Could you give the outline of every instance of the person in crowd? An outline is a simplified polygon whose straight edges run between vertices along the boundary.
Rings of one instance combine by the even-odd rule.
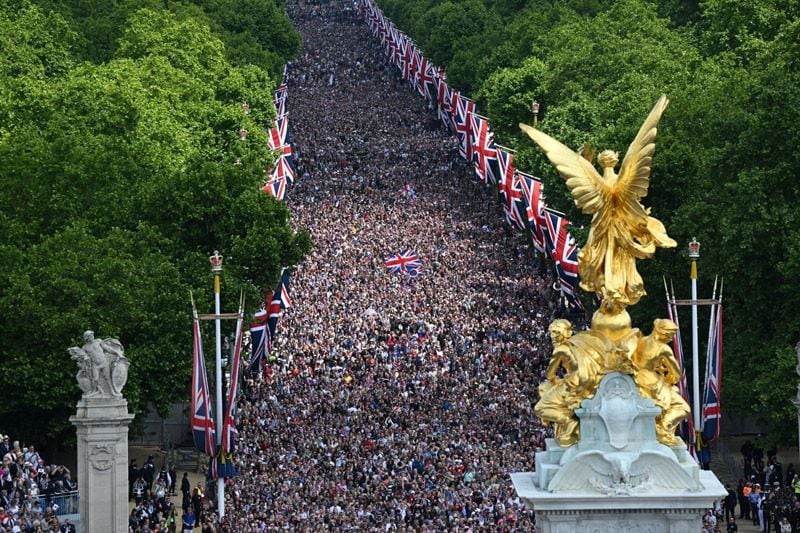
[[[136,463],[136,459],[131,459],[131,463],[128,467],[128,501],[133,501],[133,485],[139,477],[139,467]]]
[[[148,458],[143,466],[142,466],[140,474],[145,484],[145,490],[149,493],[153,487],[153,483],[155,479],[155,466],[153,460],[153,455],[147,457]]]
[[[735,518],[735,510],[737,503],[737,493],[732,487],[728,485],[726,489],[728,493],[724,500],[724,513],[726,522],[729,522],[733,518]]]

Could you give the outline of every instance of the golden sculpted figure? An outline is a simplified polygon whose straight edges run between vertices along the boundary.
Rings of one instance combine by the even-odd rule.
[[[549,331],[554,348],[553,355],[546,372],[548,380],[539,385],[540,400],[535,407],[535,412],[545,423],[554,422],[555,437],[561,446],[569,446],[579,441],[578,421],[573,413],[583,399],[594,394],[601,379],[605,373],[601,358],[605,348],[604,339],[589,332],[582,332],[574,337],[571,323],[563,319],[557,319],[550,324]],[[563,368],[563,377],[559,376],[559,368]]]
[[[669,319],[655,319],[652,334],[641,339],[633,358],[635,370],[634,377],[641,395],[653,399],[656,405],[662,409],[661,415],[656,418],[656,433],[660,442],[670,445],[677,445],[681,441],[674,434],[681,421],[690,414],[689,405],[682,397],[677,386],[682,374],[669,344],[677,330],[676,324]]]
[[[655,150],[656,127],[668,102],[666,96],[661,96],[628,149],[618,176],[614,171],[619,155],[609,149],[600,153],[597,159],[604,171],[601,176],[592,164],[579,154],[542,132],[524,124],[519,125],[542,149],[564,179],[573,196],[575,203],[584,213],[593,215],[589,237],[579,256],[579,272],[582,289],[598,293],[604,301],[614,301],[626,305],[634,305],[645,293],[642,279],[636,268],[635,260],[652,257],[656,247],[673,247],[677,244],[668,236],[662,223],[649,215],[649,210],[644,208],[639,200],[647,195],[652,158]]]
[[[548,381],[540,385],[540,399],[534,410],[543,421],[555,424],[555,438],[562,447],[577,443],[579,436],[578,420],[574,413],[582,400],[593,397],[603,376],[613,371],[632,375],[642,396],[652,399],[663,410],[656,420],[657,439],[663,444],[675,445],[681,442],[674,434],[678,424],[689,415],[689,408],[675,386],[680,378],[680,371],[668,343],[677,329],[670,320],[656,320],[652,334],[644,338],[638,328],[633,328],[626,307],[635,304],[645,293],[642,277],[636,267],[636,260],[652,257],[657,247],[673,247],[677,244],[667,235],[664,225],[649,214],[640,201],[647,193],[658,122],[668,103],[666,96],[662,96],[655,105],[628,149],[618,175],[614,170],[618,161],[618,153],[608,150],[599,153],[598,161],[603,170],[602,176],[589,160],[544,133],[524,124],[519,125],[542,149],[564,179],[578,207],[585,213],[593,215],[587,242],[579,254],[579,273],[583,289],[597,293],[602,299],[602,306],[594,313],[590,330],[573,335],[570,322],[558,319],[549,326],[554,349],[547,373]]]

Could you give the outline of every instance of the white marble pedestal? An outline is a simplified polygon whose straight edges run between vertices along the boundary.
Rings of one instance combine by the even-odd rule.
[[[121,397],[102,397],[94,398],[85,396],[77,403],[77,413],[69,419],[77,427],[78,477],[80,500],[81,532],[88,533],[124,532],[128,530],[128,426],[135,416],[128,413],[126,400]]]
[[[537,533],[693,533],[700,530],[703,514],[728,493],[711,471],[701,471],[682,445],[671,448],[658,442],[655,433],[655,417],[661,413],[651,400],[641,397],[631,376],[613,373],[604,377],[593,399],[585,400],[575,413],[580,420],[580,441],[569,448],[561,448],[554,439],[547,439],[546,451],[536,454],[536,472],[515,473],[511,475],[515,490],[524,503],[535,511]]]
[[[553,493],[536,487],[534,473],[517,473],[510,475],[517,493],[527,506],[535,511],[537,533],[694,533],[700,530],[702,517],[715,501],[723,497],[727,493],[712,472],[701,471],[699,477],[704,489],[696,492],[681,492],[640,495],[607,495],[594,492]]]

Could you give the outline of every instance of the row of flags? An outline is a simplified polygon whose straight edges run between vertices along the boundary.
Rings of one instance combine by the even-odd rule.
[[[288,184],[294,183],[295,170],[291,142],[291,136],[289,132],[289,124],[287,108],[288,90],[286,79],[286,68],[284,68],[284,79],[277,88],[273,96],[273,102],[275,107],[276,115],[273,125],[268,131],[268,145],[271,150],[279,153],[273,165],[267,172],[268,178],[262,189],[279,200],[284,201]]]
[[[513,151],[496,144],[488,119],[478,114],[475,102],[447,84],[444,70],[433,65],[410,38],[385,17],[373,0],[360,0],[361,7],[372,34],[383,46],[387,60],[398,68],[403,78],[422,96],[436,106],[438,116],[445,126],[449,128],[455,137],[460,155],[473,165],[477,179],[485,184],[496,186],[508,223],[519,230],[529,232],[534,248],[554,261],[561,293],[571,311],[583,311],[583,306],[577,295],[578,275],[578,248],[568,229],[570,223],[563,214],[548,208],[545,204],[542,183],[536,178],[515,168]]]
[[[244,366],[242,359],[242,348],[244,327],[243,302],[240,302],[239,316],[237,320],[233,354],[231,359],[230,380],[222,421],[222,434],[219,443],[212,411],[211,400],[198,316],[194,310],[193,327],[193,358],[191,410],[191,427],[196,449],[210,457],[209,477],[213,479],[227,478],[238,475],[233,465],[233,453],[236,448],[236,409],[240,387],[241,373]],[[292,156],[291,139],[288,128],[286,69],[284,67],[284,79],[273,95],[276,117],[272,127],[268,131],[268,143],[270,150],[279,152],[272,168],[268,170],[268,179],[262,189],[283,202],[287,184],[294,182],[294,167]],[[260,308],[255,314],[251,329],[251,356],[245,367],[250,375],[264,371],[271,352],[271,343],[275,336],[278,321],[283,311],[291,305],[288,291],[290,273],[284,269],[277,289],[266,297]],[[248,106],[244,103],[243,108],[247,112]]]

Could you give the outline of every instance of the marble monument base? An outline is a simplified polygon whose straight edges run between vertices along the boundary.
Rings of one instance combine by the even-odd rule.
[[[515,473],[510,476],[519,497],[530,508],[534,509],[537,533],[696,533],[702,524],[702,517],[713,504],[727,493],[712,472],[701,471],[699,478],[704,490],[688,493],[656,493],[644,495],[631,494],[614,496],[589,492],[564,494],[554,493],[539,488],[534,484],[535,473]]]
[[[619,372],[604,377],[593,399],[584,400],[575,413],[580,421],[580,440],[574,445],[564,449],[553,439],[547,439],[545,451],[536,455],[536,471],[511,474],[512,481],[520,499],[536,513],[537,533],[694,533],[701,527],[703,514],[728,493],[712,472],[700,470],[683,445],[668,447],[657,441],[655,430],[655,418],[662,412],[652,401],[640,395],[632,378]]]
[[[104,396],[98,397],[85,396],[77,403],[77,413],[69,419],[77,427],[78,477],[80,500],[81,532],[88,533],[124,532],[128,530],[128,426],[135,416],[127,411],[127,402],[124,398]]]

